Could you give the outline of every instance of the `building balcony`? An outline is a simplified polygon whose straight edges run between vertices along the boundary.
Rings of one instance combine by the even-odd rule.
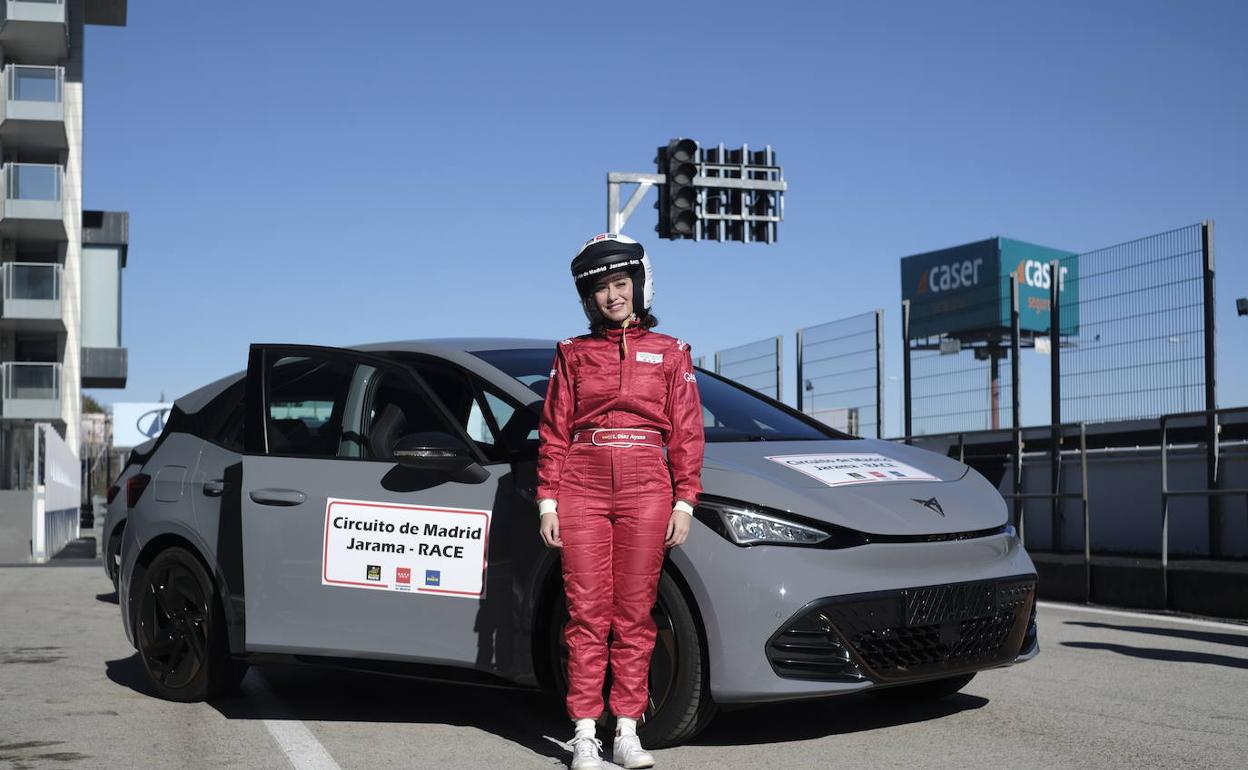
[[[128,349],[123,347],[111,348],[93,348],[83,347],[81,353],[82,388],[126,388],[128,365]]]
[[[38,66],[9,64],[4,67],[0,79],[0,141],[9,149],[65,150],[68,146],[64,117],[64,68],[57,66]]]
[[[0,362],[0,419],[55,420],[61,419],[61,364],[36,362]]]
[[[0,0],[0,43],[3,47],[6,57],[33,63],[44,63],[51,64],[65,59],[68,54],[68,32],[65,0]]]
[[[62,316],[61,290],[64,270],[59,263],[29,263],[7,262],[0,265],[0,321],[5,325],[17,325],[26,330],[42,330],[61,331],[64,327]]]
[[[49,164],[7,163],[3,165],[4,196],[3,207],[0,211],[0,233],[8,237],[59,241],[67,238],[64,220],[64,170],[62,166]]]

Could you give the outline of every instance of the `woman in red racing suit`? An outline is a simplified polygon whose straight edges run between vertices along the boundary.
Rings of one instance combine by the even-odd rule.
[[[625,236],[607,233],[589,240],[572,262],[572,271],[592,333],[559,342],[541,419],[537,498],[541,512],[540,533],[548,546],[562,549],[562,570],[570,620],[564,631],[569,654],[567,711],[576,724],[571,767],[577,769],[601,767],[593,726],[603,710],[602,686],[609,661],[613,677],[608,703],[617,720],[613,761],[627,768],[652,767],[653,760],[636,738],[636,722],[646,708],[649,663],[657,632],[651,614],[666,548],[684,543],[699,494],[704,441],[702,411],[688,344],[650,330],[657,322],[649,312],[653,289],[648,260],[640,244]]]

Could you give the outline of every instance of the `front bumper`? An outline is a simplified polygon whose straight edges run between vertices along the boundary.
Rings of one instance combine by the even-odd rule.
[[[1007,665],[1035,656],[1036,646],[1028,616],[1034,603],[1034,566],[1016,537],[1003,533],[981,538],[927,543],[880,543],[839,550],[776,546],[738,547],[698,523],[684,547],[672,551],[673,562],[683,575],[696,602],[706,634],[712,695],[721,704],[791,700],[849,693],[877,686],[953,674],[955,667],[942,668],[933,662],[941,651],[941,625],[972,619],[955,617],[961,610],[934,622],[906,624],[901,616],[905,592],[951,585],[1033,580],[1024,610],[1014,606],[1016,614],[1006,633],[1011,645],[994,647],[990,655],[982,647],[999,636],[1004,619],[987,629],[945,627],[943,644],[948,648],[964,636],[971,654],[963,655],[957,672]],[[805,676],[794,676],[793,670],[776,671],[771,645],[780,633],[815,609],[836,605],[841,613],[829,621],[843,650],[828,650],[825,671],[808,670]],[[910,663],[897,657],[906,645],[926,647],[926,656]],[[881,605],[863,605],[863,597],[886,598],[892,596],[890,610]],[[866,620],[854,624],[847,617],[851,609],[867,612]],[[804,630],[822,631],[818,624]]]
[[[765,651],[774,672],[782,678],[848,682],[870,681],[876,684],[898,684],[944,677],[1015,662],[1034,632],[1035,575],[1023,575],[1012,578],[947,584],[824,598],[808,604],[770,638]]]

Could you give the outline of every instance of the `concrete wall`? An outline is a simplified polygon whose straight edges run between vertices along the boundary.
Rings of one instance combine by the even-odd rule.
[[[1117,449],[1110,453],[1089,454],[1089,514],[1092,551],[1102,553],[1160,554],[1162,525],[1160,452],[1156,447],[1135,449]],[[1171,555],[1209,556],[1207,502],[1201,498],[1171,498],[1169,540]],[[1221,498],[1223,555],[1248,558],[1248,504],[1242,496]],[[1206,486],[1203,448],[1171,449],[1169,453],[1170,490],[1201,489]],[[1024,527],[1027,548],[1037,550],[1051,550],[1053,546],[1050,506],[1048,500],[1028,500],[1024,507]],[[1248,446],[1231,446],[1223,449],[1219,477],[1222,488],[1248,488]],[[1081,502],[1077,499],[1064,500],[1062,550],[1082,550],[1084,541]],[[1048,492],[1050,465],[1047,458],[1028,458],[1024,464],[1024,493]],[[1083,479],[1077,456],[1063,456],[1061,490],[1078,493]],[[1008,473],[1000,487],[1003,493],[1009,492]]]
[[[32,512],[32,490],[0,490],[0,564],[25,563],[30,562],[30,551]]]

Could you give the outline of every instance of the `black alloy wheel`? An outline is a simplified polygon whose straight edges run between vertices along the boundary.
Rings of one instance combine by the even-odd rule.
[[[658,597],[652,615],[656,625],[656,640],[649,671],[649,704],[639,726],[639,733],[647,747],[658,748],[679,744],[693,737],[707,725],[717,710],[710,696],[703,646],[692,610],[673,578],[665,572],[660,576]],[[568,686],[567,671],[568,653],[563,632],[569,618],[565,599],[560,585],[550,631],[549,648],[552,652],[551,668],[557,693],[561,698],[566,696]],[[609,668],[604,683],[604,703],[611,687],[611,673]]]
[[[172,547],[160,552],[135,580],[138,603],[135,627],[138,650],[151,683],[162,698],[183,702],[199,701],[237,686],[246,670],[245,664],[230,660],[214,589],[203,566],[192,554],[182,548]]]

